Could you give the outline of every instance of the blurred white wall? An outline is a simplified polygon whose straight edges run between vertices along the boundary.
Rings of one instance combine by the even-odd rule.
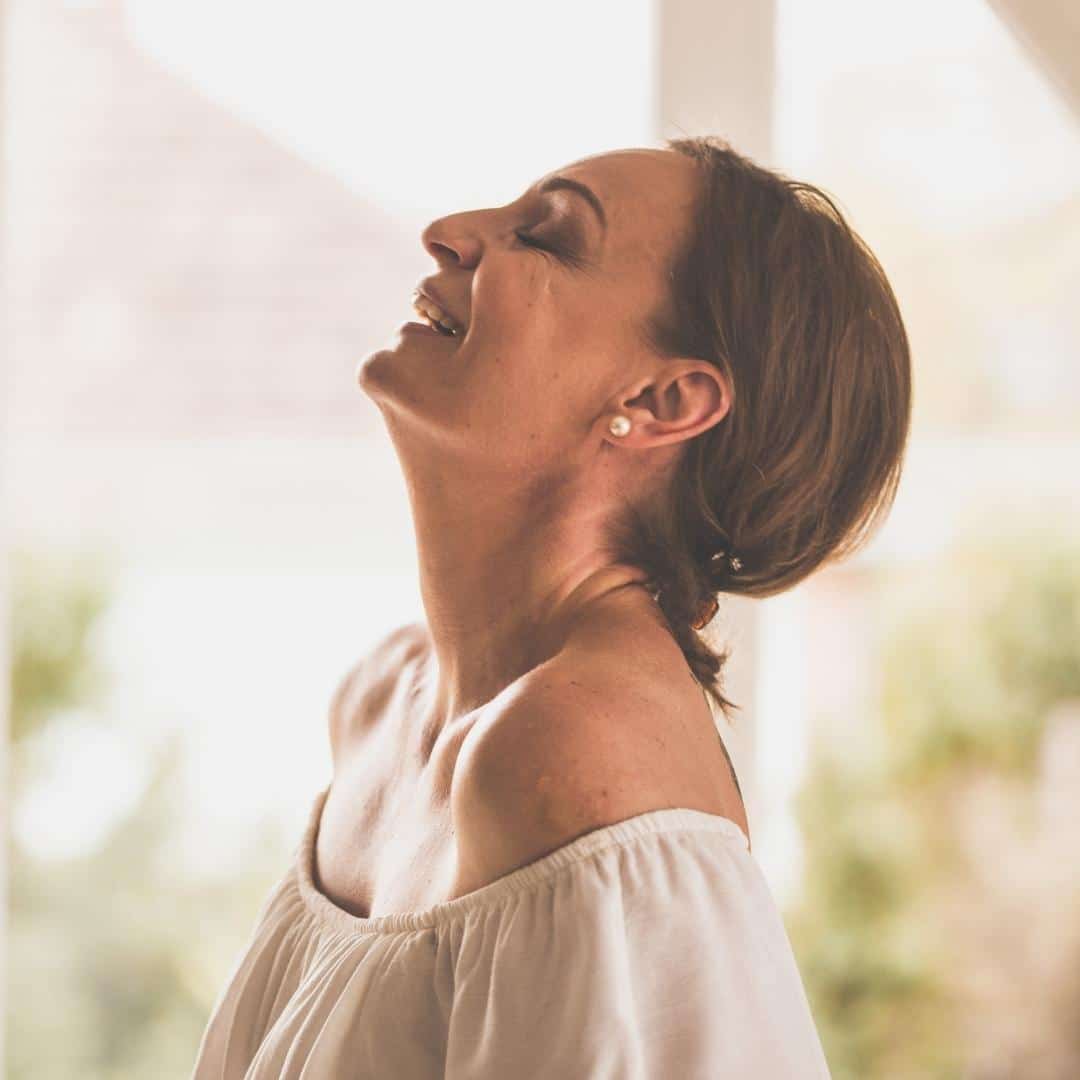
[[[213,861],[265,810],[297,823],[326,772],[325,705],[344,668],[387,627],[420,615],[408,510],[395,458],[376,411],[354,384],[355,365],[405,318],[410,287],[432,268],[418,233],[435,215],[511,200],[540,174],[590,152],[654,141],[657,102],[699,130],[713,130],[772,165],[829,189],[881,259],[901,302],[915,351],[917,430],[894,516],[868,552],[784,596],[764,601],[734,663],[757,746],[724,729],[739,772],[753,783],[755,849],[779,892],[794,875],[798,847],[786,812],[815,730],[852,731],[873,707],[873,649],[866,633],[876,573],[930,556],[965,516],[1000,499],[1060,514],[1075,495],[1078,315],[1076,305],[1080,140],[1070,114],[982,0],[872,8],[847,0],[776,5],[773,103],[761,113],[761,86],[736,110],[724,58],[761,34],[689,1],[546,5],[543,14],[508,5],[412,6],[139,0],[13,0],[9,38],[8,94],[12,365],[8,441],[12,543],[62,552],[89,544],[111,554],[122,575],[107,642],[132,742],[181,727],[196,748],[187,829]],[[66,810],[59,778],[16,826],[61,849]],[[664,81],[662,60],[679,36],[699,38],[686,72]],[[237,753],[257,748],[259,767],[239,795],[228,774]],[[93,751],[121,777],[132,767],[121,749]],[[692,100],[715,55],[713,97]]]

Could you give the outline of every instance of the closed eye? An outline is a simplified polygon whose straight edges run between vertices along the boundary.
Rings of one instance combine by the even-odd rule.
[[[521,230],[516,230],[515,235],[524,245],[555,253],[556,249],[534,238],[527,233]]]
[[[514,234],[524,246],[529,247],[552,254],[560,261],[576,269],[585,270],[590,268],[590,261],[574,251],[564,246],[546,243],[538,240],[522,230],[517,230]]]

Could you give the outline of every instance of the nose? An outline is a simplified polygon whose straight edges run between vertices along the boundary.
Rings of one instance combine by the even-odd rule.
[[[476,212],[466,212],[437,219],[427,226],[421,234],[421,241],[424,247],[440,266],[456,266],[469,265],[476,260],[479,245],[477,230],[470,225],[471,215]]]
[[[459,257],[454,245],[449,238],[450,228],[447,223],[450,219],[443,217],[432,222],[421,232],[421,242],[424,248],[440,263],[446,259],[452,259],[456,261]]]

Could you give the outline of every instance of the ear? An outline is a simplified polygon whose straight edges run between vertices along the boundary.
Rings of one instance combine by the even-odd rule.
[[[612,410],[627,415],[632,423],[631,432],[619,442],[652,445],[686,440],[693,437],[722,421],[734,402],[728,378],[715,365],[696,359],[676,359],[667,362],[643,385],[639,383],[634,389],[638,391],[634,397],[623,397]]]

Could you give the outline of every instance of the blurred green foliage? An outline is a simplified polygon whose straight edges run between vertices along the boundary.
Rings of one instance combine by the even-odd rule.
[[[9,943],[6,1074],[12,1080],[129,1080],[190,1075],[199,1040],[215,998],[252,927],[260,903],[289,856],[289,841],[272,822],[263,823],[239,863],[217,878],[190,880],[175,863],[176,831],[184,812],[181,782],[185,764],[184,742],[174,735],[149,754],[144,788],[132,809],[115,821],[97,848],[75,858],[38,858],[9,831]],[[63,709],[78,706],[102,724],[116,723],[104,707],[109,677],[99,657],[97,635],[109,606],[109,582],[100,562],[85,560],[71,564],[15,553],[12,557],[12,805],[30,794],[51,763],[26,751],[60,719]]]
[[[10,738],[18,748],[26,737],[48,722],[48,718],[63,707],[99,702],[105,680],[100,665],[94,662],[91,638],[107,605],[106,570],[101,561],[87,557],[65,564],[23,551],[11,554],[11,689]]]
[[[1051,534],[961,542],[930,573],[920,567],[918,587],[891,571],[878,588],[880,671],[878,709],[865,719],[861,738],[819,737],[796,808],[805,839],[804,890],[786,920],[835,1080],[1039,1079],[1080,1074],[1080,1046],[1044,1047],[1037,1040],[1080,1016],[1080,983],[1024,985],[1022,972],[1005,971],[1033,1012],[1026,1066],[973,1067],[973,1002],[959,993],[948,969],[960,936],[945,914],[949,896],[993,913],[992,898],[972,886],[952,799],[968,778],[981,772],[1032,784],[1046,715],[1057,702],[1080,696],[1080,545]],[[150,755],[142,794],[94,850],[76,858],[40,859],[9,834],[10,885],[7,1074],[13,1080],[108,1079],[188,1075],[210,1009],[250,931],[259,906],[288,856],[288,839],[268,823],[239,862],[218,878],[190,880],[172,858],[184,810],[181,781],[185,758],[183,742],[173,738]],[[16,803],[34,789],[42,756],[23,753],[72,706],[104,724],[115,723],[106,706],[109,678],[100,661],[98,635],[111,595],[107,576],[91,562],[68,567],[16,554],[12,566],[12,799]],[[1080,969],[1080,932],[1060,935],[1064,970]],[[1016,937],[1015,911],[1000,925],[1000,943]],[[987,964],[1011,964],[1003,947],[989,950]],[[1080,899],[1056,908],[1080,921]]]
[[[963,907],[995,912],[985,885],[974,881],[957,810],[961,795],[980,777],[990,777],[996,791],[1021,790],[1020,819],[1029,808],[1044,725],[1052,706],[1080,696],[1080,542],[1049,529],[994,536],[988,527],[960,538],[936,567],[918,569],[918,581],[889,572],[877,590],[879,661],[878,710],[865,718],[862,733],[816,731],[810,767],[795,805],[804,840],[804,891],[786,920],[835,1080],[940,1078],[1041,1080],[1080,1074],[1080,1049],[1043,1046],[1038,1032],[1076,1024],[1080,1005],[1073,987],[1055,995],[1054,987],[1033,985],[1020,994],[1031,1014],[996,1018],[1002,1026],[1029,1030],[1011,1040],[1026,1051],[1023,1066],[1001,1058],[980,1071],[973,1033],[996,1023],[982,1005],[960,994],[951,964],[964,952]],[[973,942],[969,953],[985,958],[985,983],[1023,979],[1019,971],[994,971],[1008,962],[1003,954]],[[1032,904],[1063,912],[1060,883],[1027,881]],[[1008,942],[1024,932],[1016,912],[1006,903],[989,939]],[[1001,837],[1001,881],[1010,874],[1005,837]],[[1080,937],[1067,928],[1061,933],[1062,949]],[[1039,921],[1043,911],[1020,912],[1020,920]],[[1073,912],[1080,919],[1080,896],[1073,891]],[[1076,847],[1057,856],[1080,860]],[[949,913],[960,906],[960,926]],[[1038,1015],[1055,1007],[1063,1016]],[[1063,970],[1080,965],[1079,954]]]

